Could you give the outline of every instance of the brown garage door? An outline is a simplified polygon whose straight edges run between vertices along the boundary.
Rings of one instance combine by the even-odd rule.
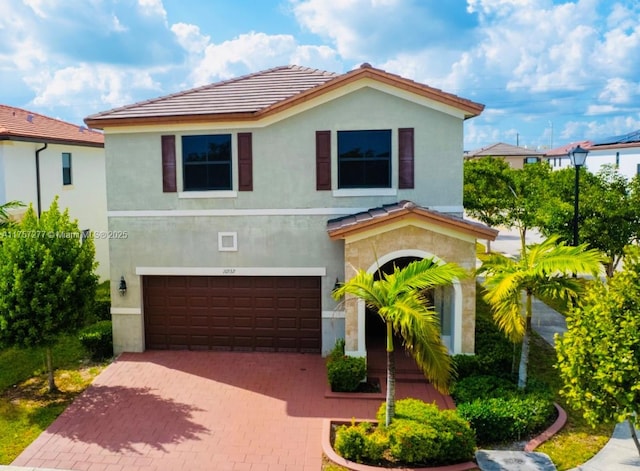
[[[146,349],[209,349],[226,350],[320,352],[321,344],[321,318],[320,277],[241,277],[171,276],[144,276],[143,282]]]

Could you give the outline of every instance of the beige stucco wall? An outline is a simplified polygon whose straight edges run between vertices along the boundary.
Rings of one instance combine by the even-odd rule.
[[[51,144],[40,153],[41,212],[47,210],[56,195],[59,197],[59,205],[61,209],[68,208],[71,219],[77,219],[81,230],[104,231],[95,239],[96,259],[99,264],[97,272],[101,279],[109,279],[109,261],[107,231],[107,209],[104,149],[89,147]],[[36,150],[42,148],[43,144],[13,141],[0,141],[0,204],[15,200],[20,201],[27,205],[32,204],[36,210],[37,193],[35,156]],[[62,185],[62,152],[69,152],[72,156],[72,185]]]
[[[444,262],[456,263],[470,272],[475,266],[475,240],[466,236],[456,236],[436,226],[430,226],[418,221],[398,227],[377,228],[369,233],[365,232],[346,239],[345,244],[345,267],[346,279],[353,277],[358,269],[367,271],[370,267],[377,265],[377,261],[394,252],[413,250],[432,254]],[[462,325],[453,327],[461,329],[461,338],[460,353],[474,353],[475,319],[475,280],[470,277],[458,281],[462,294]],[[346,350],[353,352],[367,350],[357,342],[363,338],[359,325],[357,303],[354,299],[346,299],[345,315]]]

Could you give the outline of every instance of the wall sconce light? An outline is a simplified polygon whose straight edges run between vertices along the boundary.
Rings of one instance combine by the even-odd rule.
[[[124,276],[123,277],[122,275],[119,283],[119,287],[118,289],[121,296],[123,296],[125,295],[127,290],[127,285]]]
[[[340,288],[341,284],[337,276],[336,279],[333,290],[335,291],[336,290],[339,288]]]

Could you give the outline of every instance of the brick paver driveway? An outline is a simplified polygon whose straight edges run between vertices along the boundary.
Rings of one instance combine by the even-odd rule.
[[[82,395],[33,443],[14,461],[13,465],[74,470],[142,471],[171,470],[272,470],[319,471],[321,467],[321,430],[323,418],[373,418],[381,401],[325,398],[326,378],[324,359],[319,356],[296,354],[219,352],[152,351],[139,354],[123,354],[100,375],[89,389]],[[443,400],[424,382],[400,383],[397,397],[418,397],[428,400]]]

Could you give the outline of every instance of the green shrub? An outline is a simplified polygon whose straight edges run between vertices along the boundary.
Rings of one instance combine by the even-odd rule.
[[[458,405],[457,410],[459,415],[468,421],[475,432],[478,442],[482,445],[520,439],[541,430],[550,422],[556,410],[551,401],[534,396],[530,397],[521,396],[478,399]]]
[[[352,357],[344,355],[344,339],[339,339],[334,348],[327,357],[326,361],[328,380],[331,386],[332,391],[337,392],[351,392],[357,390],[360,384],[366,377],[366,359],[361,357]]]
[[[96,321],[109,320],[111,319],[111,315],[110,311],[111,307],[110,292],[110,283],[108,280],[99,284],[96,290],[96,294],[93,309],[93,317]]]
[[[92,359],[99,361],[113,356],[112,322],[104,320],[86,327],[80,331],[78,337],[80,341],[90,354]]]
[[[441,465],[454,463],[471,459],[474,453],[476,444],[474,434],[467,421],[463,419],[453,410],[441,410],[434,404],[429,404],[416,399],[409,398],[400,400],[396,402],[394,419],[388,430],[390,443],[394,441],[394,431],[397,426],[393,426],[397,421],[412,422],[431,427],[436,434],[429,446],[430,454],[425,462],[433,463]],[[426,435],[424,430],[416,432],[418,436],[413,438],[402,430],[403,437],[401,441],[406,444],[416,440],[424,439]],[[384,402],[379,409],[376,416],[380,424],[385,424],[385,415],[386,405]],[[395,450],[403,450],[405,446],[397,442]],[[402,461],[407,460],[406,456]]]
[[[474,375],[487,375],[509,377],[515,376],[515,361],[519,358],[520,346],[512,343],[501,333],[490,319],[479,317],[476,320],[475,355],[467,355],[461,354],[453,356],[453,362],[458,380]]]
[[[394,419],[387,429],[389,440],[389,450],[392,457],[397,460],[409,464],[426,463],[432,461],[433,457],[439,455],[440,451],[438,444],[437,437],[438,432],[430,425],[406,419]]]
[[[346,459],[357,462],[361,462],[366,459],[367,451],[367,438],[372,426],[370,423],[364,422],[356,425],[352,423],[350,426],[344,425],[337,428],[334,444],[334,450]]]
[[[494,397],[510,397],[517,393],[517,387],[515,383],[504,378],[486,375],[480,375],[476,376],[469,376],[456,382],[451,389],[451,396],[457,404],[473,401],[477,399],[482,399]]]

